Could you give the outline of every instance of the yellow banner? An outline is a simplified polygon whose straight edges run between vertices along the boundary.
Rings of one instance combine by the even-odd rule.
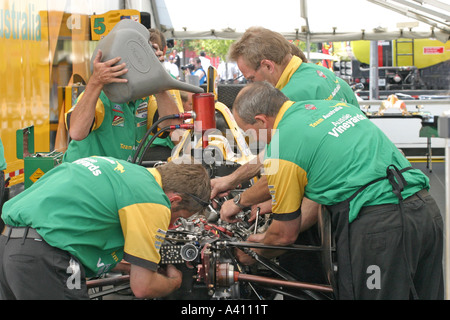
[[[47,1],[31,0],[3,0],[0,5],[0,61],[0,136],[4,146],[7,165],[6,173],[12,173],[23,168],[23,161],[16,158],[16,130],[31,125],[35,125],[35,146],[37,151],[49,151],[49,60],[47,22],[42,19],[41,12],[47,10]],[[17,177],[12,175],[12,185]]]

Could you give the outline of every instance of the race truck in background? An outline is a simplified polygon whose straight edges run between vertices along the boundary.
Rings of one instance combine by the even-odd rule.
[[[378,68],[379,72],[378,83],[379,89],[387,91],[410,90],[435,90],[450,91],[450,41],[443,43],[437,40],[425,39],[399,39],[390,41],[378,41]],[[370,41],[353,41],[345,43],[333,43],[334,50],[341,59],[334,61],[332,68],[335,73],[349,83],[361,83],[363,90],[369,90],[370,58]]]
[[[70,109],[74,100],[83,89],[90,75],[90,58],[98,40],[109,32],[116,23],[125,18],[137,20],[150,28],[150,13],[132,9],[123,9],[116,10],[118,1],[111,1],[108,7],[92,6],[99,14],[87,14],[77,13],[89,10],[81,7],[83,2],[48,0],[5,0],[0,2],[0,50],[2,58],[0,64],[0,75],[2,79],[0,86],[0,135],[4,148],[7,165],[5,176],[8,186],[13,187],[27,181],[31,183],[37,180],[45,171],[39,165],[25,178],[24,162],[27,157],[36,159],[45,154],[42,160],[48,159],[47,154],[54,158],[54,164],[49,164],[49,168],[56,165],[64,149],[60,149],[59,141],[67,143],[63,114]],[[58,129],[62,135],[57,135]],[[12,190],[7,187],[7,193]]]

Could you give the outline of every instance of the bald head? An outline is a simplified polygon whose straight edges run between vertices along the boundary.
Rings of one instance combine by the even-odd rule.
[[[255,116],[259,114],[263,114],[271,117],[275,117],[284,103],[289,100],[282,92],[266,81],[262,81],[258,82],[255,82],[244,87],[237,96],[233,105],[233,112],[237,113],[242,120],[249,124],[253,124],[255,121]]]

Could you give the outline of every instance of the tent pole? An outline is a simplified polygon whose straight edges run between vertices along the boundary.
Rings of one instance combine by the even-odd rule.
[[[309,30],[306,35],[306,44],[307,52],[306,56],[309,62],[310,58],[310,37]]]
[[[374,40],[370,42],[370,71],[369,76],[370,80],[369,85],[369,99],[372,100],[377,100],[379,99],[379,95],[378,78],[379,77],[378,70],[378,41]]]
[[[307,8],[307,0],[300,0],[300,16],[305,20],[306,24],[305,33],[306,31],[306,56],[309,61],[310,59],[310,40],[311,34],[310,34],[308,17]]]

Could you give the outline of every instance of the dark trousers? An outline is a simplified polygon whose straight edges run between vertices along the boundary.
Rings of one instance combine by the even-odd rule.
[[[9,238],[4,235],[0,235],[0,299],[5,300],[56,300],[89,299],[84,272],[82,265],[72,256],[69,253],[51,246],[41,239],[36,240],[29,238]]]
[[[443,299],[443,221],[437,204],[427,191],[423,190],[403,201],[403,213],[398,205],[382,205],[363,208],[356,219],[349,226],[348,232],[350,264],[350,268],[345,268],[351,272],[342,275],[341,261],[339,261],[339,252],[342,248],[337,247],[338,255],[338,296],[341,298],[398,300],[415,298],[428,300]],[[353,288],[341,286],[349,281]]]

